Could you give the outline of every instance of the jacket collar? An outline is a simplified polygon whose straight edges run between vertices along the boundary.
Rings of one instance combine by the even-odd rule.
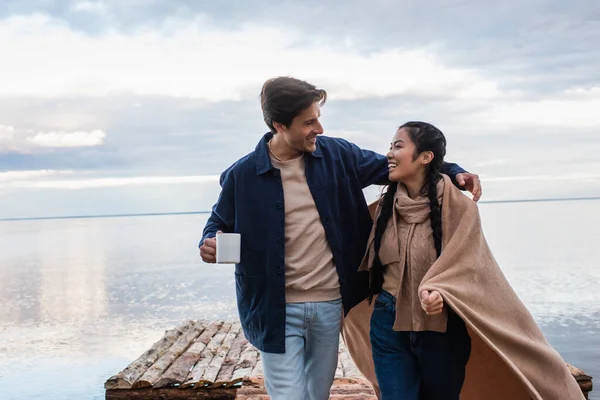
[[[255,149],[256,171],[257,175],[263,174],[273,169],[273,165],[272,164],[267,145],[268,141],[272,139],[273,135],[271,132],[267,132],[261,139],[257,145]],[[312,153],[305,153],[305,157],[310,156],[317,158],[322,158],[321,146],[319,137],[317,135],[316,150]]]

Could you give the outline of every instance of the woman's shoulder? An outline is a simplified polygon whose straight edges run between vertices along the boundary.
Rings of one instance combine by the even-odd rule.
[[[383,197],[384,196],[381,196],[372,202],[368,204],[368,207],[369,213],[373,221],[375,220],[379,213],[380,212],[381,204]]]
[[[452,208],[454,212],[469,213],[478,213],[478,208],[477,203],[467,196],[465,193],[455,186],[449,176],[443,174],[444,182],[444,192],[443,197],[448,199],[448,202],[442,202],[447,204]]]

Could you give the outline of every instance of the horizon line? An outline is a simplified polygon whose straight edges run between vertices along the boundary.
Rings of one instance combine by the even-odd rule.
[[[138,217],[156,216],[177,215],[187,215],[210,214],[212,211],[190,211],[188,212],[169,212],[147,213],[123,214],[76,215],[72,216],[61,216],[39,217],[26,217],[0,218],[0,221],[16,221],[39,220],[73,219],[107,218]],[[478,204],[492,204],[515,203],[555,202],[566,201],[581,201],[600,200],[600,196],[596,196],[594,197],[560,198],[521,199],[497,200],[479,201]]]
[[[136,217],[153,217],[167,215],[185,215],[206,214],[210,214],[212,211],[183,211],[181,212],[170,212],[150,213],[128,214],[116,214],[82,215],[68,215],[48,217],[26,217],[4,218],[0,218],[0,222],[7,221],[29,221],[55,219],[75,219],[98,218],[113,218]],[[478,204],[493,204],[516,203],[537,203],[548,202],[571,201],[577,201],[600,200],[600,196],[595,196],[593,197],[575,197],[559,198],[537,199],[524,199],[502,200],[487,200],[479,201]]]
[[[110,214],[88,215],[62,216],[38,217],[26,217],[4,218],[0,218],[0,221],[14,221],[37,220],[71,219],[107,218],[134,217],[156,216],[175,215],[207,214],[211,213],[211,211],[193,211],[189,212],[170,212],[148,213],[124,214]]]

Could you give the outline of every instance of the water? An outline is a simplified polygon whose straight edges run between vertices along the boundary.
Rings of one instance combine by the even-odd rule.
[[[14,221],[0,221],[0,400],[30,399],[59,400],[70,399],[104,399],[104,380],[125,367],[162,335],[163,331],[188,319],[232,319],[237,318],[232,267],[202,264],[196,247],[207,215],[163,215],[140,217]],[[486,235],[503,270],[552,343],[566,360],[598,378],[600,374],[600,264],[597,247],[600,240],[600,201],[509,204],[484,204],[480,206]]]

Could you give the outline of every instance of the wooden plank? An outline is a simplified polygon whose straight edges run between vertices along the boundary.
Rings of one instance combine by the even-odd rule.
[[[188,330],[193,321],[187,321],[174,329],[166,331],[163,337],[152,345],[151,348],[146,351],[122,371],[108,379],[105,384],[105,389],[129,389],[172,345],[184,332]]]
[[[567,367],[573,376],[578,382],[583,381],[591,381],[592,377],[588,375],[583,371],[582,370],[567,363]]]
[[[223,333],[224,323],[220,322],[219,328],[206,344],[205,348],[201,353],[197,363],[190,372],[186,380],[182,385],[183,388],[193,386],[200,387],[199,383],[207,367],[216,353],[218,348],[224,339],[227,332]]]
[[[185,380],[190,370],[197,361],[202,350],[200,348],[200,351],[196,345],[197,337],[192,344],[187,349],[187,350],[174,361],[162,375],[158,381],[154,383],[153,388],[159,388],[176,385],[181,385]],[[199,324],[200,338],[206,330],[207,323],[204,321],[200,321]],[[201,341],[202,349],[206,346]]]
[[[238,390],[236,400],[269,400],[264,384],[264,379],[260,378],[251,377],[247,377],[243,379],[243,384]]]
[[[258,351],[250,343],[246,343],[245,347],[240,356],[240,358],[234,369],[234,372],[230,384],[231,385],[241,382],[244,378],[249,376],[257,364],[258,356]]]
[[[578,382],[581,389],[584,394],[586,394],[592,391],[593,387],[592,381],[590,380],[588,381],[586,381]]]
[[[263,374],[260,353],[247,341],[239,327],[239,322],[234,323],[214,322],[209,324],[205,321],[194,322],[189,321],[174,329],[166,331],[163,337],[121,372],[109,378],[105,384],[107,399],[179,399],[234,398],[236,389],[233,385],[244,381],[244,388],[250,381],[255,383],[257,393],[262,390]],[[342,340],[340,346],[334,387],[339,384],[341,388],[337,395],[355,393],[363,384],[361,375],[352,360]],[[578,382],[585,395],[592,389],[592,378],[579,369],[567,364],[571,373]],[[154,383],[155,388],[141,388],[140,385],[152,385],[152,380],[141,382],[149,376],[153,377],[159,373],[158,379]],[[158,387],[178,385],[176,388],[164,389]],[[208,391],[205,383],[211,384]],[[195,389],[188,388],[197,384]],[[164,372],[159,375],[160,368]]]
[[[225,323],[219,332],[215,337],[215,342],[220,345],[215,349],[214,354],[210,362],[206,367],[198,385],[203,386],[208,385],[212,385],[217,376],[222,364],[234,338],[235,338],[235,332],[232,337],[229,333],[230,333],[232,327],[232,323]],[[229,339],[229,343],[225,342]]]
[[[194,371],[198,371],[197,364],[201,358],[203,352],[214,336],[217,333],[224,323],[223,321],[215,321],[197,338],[192,346],[187,350],[193,355],[195,360],[194,363],[188,372],[186,377],[181,387],[189,387],[193,386],[197,379],[194,379],[193,374]]]
[[[593,388],[592,377],[588,375],[582,370],[567,363],[567,367],[577,382],[586,400],[589,396],[589,392],[591,392]]]
[[[233,342],[240,330],[241,323],[237,322],[232,324],[228,332],[209,365],[206,369],[200,383],[202,385],[208,385],[212,387],[224,386],[227,382],[221,382],[219,385],[216,381],[217,377],[230,350]]]
[[[233,327],[230,331],[230,333],[237,331],[236,335],[232,343],[229,351],[213,384],[214,387],[225,386],[229,383],[233,375],[234,368],[247,341],[239,324],[237,327]]]
[[[255,366],[252,370],[250,374],[250,376],[255,377],[263,377],[263,367],[261,357],[261,355],[259,351],[257,351],[257,361]]]
[[[153,386],[172,363],[187,349],[194,339],[196,339],[200,333],[200,331],[204,329],[204,324],[193,322],[190,326],[189,330],[182,335],[149,369],[141,376],[139,380],[132,384],[132,388],[140,388]]]
[[[197,390],[193,388],[184,389],[166,388],[159,389],[149,388],[144,388],[140,389],[120,390],[107,390],[105,396],[106,400],[193,400],[216,400],[233,400],[237,398],[237,388],[221,388],[209,390]]]
[[[166,386],[175,383],[184,384],[190,372],[199,359],[202,352],[213,337],[223,324],[223,321],[214,321],[208,326],[185,352],[183,355],[179,357],[154,386],[158,388]],[[185,375],[181,378],[179,374],[185,372]]]

